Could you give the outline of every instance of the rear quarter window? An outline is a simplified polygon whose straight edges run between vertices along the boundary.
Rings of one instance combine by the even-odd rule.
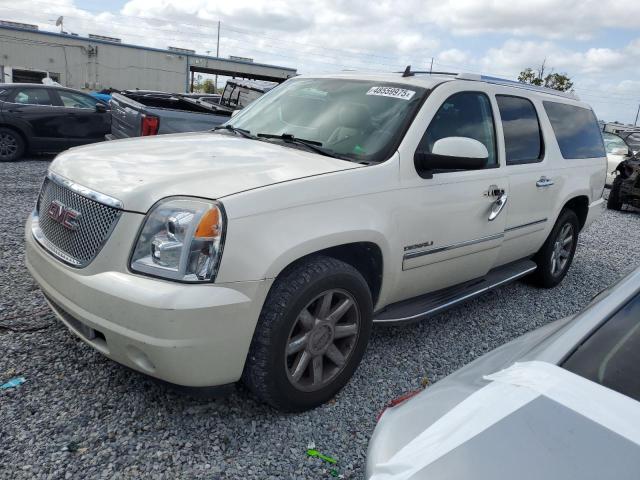
[[[543,104],[558,142],[563,158],[568,159],[579,159],[601,157],[606,156],[602,135],[595,116],[591,109],[550,101],[544,101]]]

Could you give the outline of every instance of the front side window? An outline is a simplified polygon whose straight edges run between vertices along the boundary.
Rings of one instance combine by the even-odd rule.
[[[359,162],[380,162],[389,158],[397,148],[407,128],[421,104],[427,90],[416,86],[398,83],[331,78],[301,78],[290,80],[270,91],[244,109],[228,123],[236,128],[247,130],[253,135],[285,135],[310,141],[338,157]]]
[[[27,88],[23,89],[17,90],[13,98],[13,103],[25,104],[34,105],[53,105],[49,93],[47,89],[39,88]]]
[[[496,95],[496,99],[500,113],[504,136],[507,165],[514,165],[539,162],[543,156],[543,139],[535,107],[529,100],[521,97],[502,95]]]
[[[96,99],[88,96],[73,92],[65,91],[60,90],[58,94],[64,106],[70,108],[96,109],[96,104],[100,102]]]
[[[564,159],[577,159],[605,157],[605,150],[600,129],[593,111],[587,108],[551,101],[544,101],[543,104],[550,121]]]
[[[448,137],[465,137],[477,140],[487,148],[488,156],[487,167],[497,167],[497,160],[495,142],[495,131],[492,111],[489,99],[485,94],[478,92],[461,92],[453,95],[446,100],[434,116],[419,145],[418,149],[430,153],[436,141]]]
[[[588,379],[635,399],[640,401],[640,295],[637,295],[579,346],[564,363],[562,367]]]

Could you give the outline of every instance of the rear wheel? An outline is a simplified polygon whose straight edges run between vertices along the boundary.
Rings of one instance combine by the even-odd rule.
[[[573,210],[565,209],[561,213],[549,236],[542,247],[534,258],[537,268],[532,277],[535,283],[540,286],[546,288],[552,288],[559,284],[565,276],[572,262],[575,252],[577,244],[579,228],[579,221],[577,216]]]
[[[281,410],[298,411],[314,408],[332,398],[347,382],[355,371],[364,353],[370,334],[372,318],[372,300],[366,281],[358,271],[351,266],[334,258],[318,256],[302,262],[280,276],[271,289],[258,322],[243,375],[243,382],[260,399]]]
[[[622,209],[623,203],[621,200],[620,196],[621,185],[623,180],[621,176],[617,175],[614,180],[610,190],[608,199],[607,204],[607,208],[610,209],[619,211]]]
[[[25,149],[25,143],[21,135],[11,129],[3,127],[0,127],[0,161],[15,161],[19,159],[23,156]]]

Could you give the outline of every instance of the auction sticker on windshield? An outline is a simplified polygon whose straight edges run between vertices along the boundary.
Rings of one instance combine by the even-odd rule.
[[[367,95],[382,96],[407,100],[409,100],[415,95],[415,91],[400,88],[392,87],[376,86],[370,88],[366,94]]]

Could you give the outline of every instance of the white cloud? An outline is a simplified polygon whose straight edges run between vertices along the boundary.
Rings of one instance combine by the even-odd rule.
[[[457,34],[470,35],[491,32],[498,32],[521,36],[540,36],[546,38],[570,38],[589,39],[602,28],[637,28],[634,22],[627,20],[640,17],[640,3],[636,0],[615,0],[611,1],[593,0],[537,0],[515,1],[475,0],[435,0],[424,7],[424,17],[436,24]]]

